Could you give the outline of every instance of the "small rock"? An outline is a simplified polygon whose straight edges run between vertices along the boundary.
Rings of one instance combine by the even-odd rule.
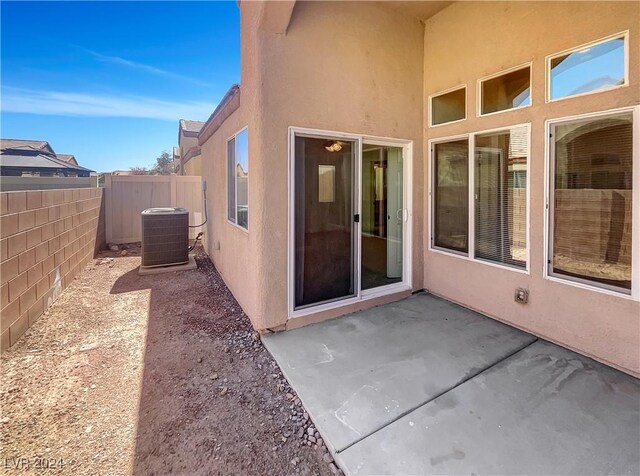
[[[79,352],[84,352],[92,350],[97,348],[99,344],[95,343],[90,343],[88,344],[82,344],[79,349]]]
[[[218,379],[218,375],[219,374],[215,373],[210,376],[211,380],[215,380]]]
[[[322,447],[324,444],[324,442],[322,438],[317,438],[317,443],[319,447]]]
[[[307,433],[311,436],[313,436],[315,432],[315,431],[314,427],[310,426],[307,430]]]
[[[330,453],[325,453],[323,456],[323,461],[328,464],[333,463],[334,460],[333,459]]]
[[[85,428],[85,433],[91,433],[92,429],[92,425],[90,425]]]
[[[110,250],[115,252],[119,251],[119,247],[116,245],[111,245],[109,248]]]
[[[316,443],[317,440],[316,439],[314,436],[309,436],[308,439],[311,443]]]
[[[198,359],[198,363],[202,363],[203,360],[202,357],[199,357]]]
[[[223,386],[221,390],[220,395],[224,396],[225,395],[228,393],[228,388],[227,386]]]
[[[334,463],[330,463],[329,466],[329,468],[333,474],[337,474],[338,473],[338,469]]]
[[[122,255],[120,256],[126,256],[128,254],[127,250],[122,250],[120,254]]]
[[[298,436],[299,438],[303,438],[305,434],[304,428],[301,427],[298,432]]]
[[[253,332],[251,336],[253,341],[257,342],[258,341],[260,340],[260,334],[257,332]]]

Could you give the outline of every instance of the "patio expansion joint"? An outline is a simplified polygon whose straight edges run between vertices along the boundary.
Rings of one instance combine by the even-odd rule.
[[[382,425],[371,432],[357,439],[351,443],[340,449],[336,449],[334,453],[338,454],[343,452],[389,426],[413,412],[435,400],[481,374],[489,370],[514,356],[540,340],[536,337],[532,341],[516,349],[490,365],[474,373],[472,373],[466,376],[456,384],[425,401],[411,408],[400,414],[394,419]]]

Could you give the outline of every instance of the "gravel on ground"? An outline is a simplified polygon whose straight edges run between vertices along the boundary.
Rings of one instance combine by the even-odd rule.
[[[138,277],[139,245],[126,245],[115,251],[102,251],[14,347],[2,355],[1,406],[1,456],[5,472],[20,474],[48,469],[47,474],[177,474],[318,475],[341,474],[297,397],[222,279],[200,247],[196,249],[197,270]]]

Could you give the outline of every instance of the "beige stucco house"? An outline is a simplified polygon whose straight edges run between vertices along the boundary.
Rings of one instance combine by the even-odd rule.
[[[201,149],[198,143],[198,134],[201,130],[204,123],[199,121],[180,119],[178,133],[178,146],[173,148],[173,160],[176,172],[180,175],[190,175],[201,176]]]
[[[241,2],[241,86],[233,86],[197,136],[202,150],[202,176],[208,183],[208,254],[258,330],[286,330],[402,298],[423,289],[638,376],[640,372],[640,6],[638,2]]]

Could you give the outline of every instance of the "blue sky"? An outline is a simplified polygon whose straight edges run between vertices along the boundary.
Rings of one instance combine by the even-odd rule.
[[[81,165],[100,171],[152,165],[163,150],[170,151],[177,142],[178,119],[206,120],[230,85],[240,80],[239,12],[235,2],[3,2],[1,6],[2,69],[1,74],[1,134],[3,138],[47,140],[56,152],[74,154]]]

